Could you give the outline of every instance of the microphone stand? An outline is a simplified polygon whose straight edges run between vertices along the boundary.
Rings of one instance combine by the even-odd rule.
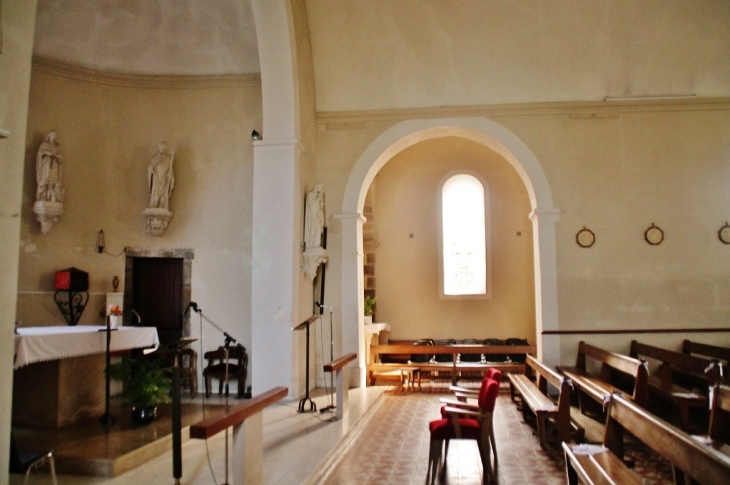
[[[188,312],[190,309],[199,314],[201,319],[206,321],[224,336],[224,370],[225,406],[225,411],[229,412],[229,348],[232,343],[240,345],[233,337],[214,322],[204,315],[201,308],[194,302],[190,302]],[[222,485],[228,485],[229,467],[229,435],[228,426],[225,429],[225,481]],[[202,342],[202,331],[201,333],[201,344]]]

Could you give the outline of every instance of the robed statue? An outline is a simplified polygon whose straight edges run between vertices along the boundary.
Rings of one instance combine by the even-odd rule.
[[[57,131],[50,131],[47,136],[41,144],[36,155],[36,176],[37,186],[36,201],[62,202],[63,196],[63,190],[61,182],[62,176],[62,156],[58,142],[56,141]]]
[[[161,142],[158,147],[158,152],[152,159],[148,167],[148,185],[150,197],[148,207],[151,208],[169,209],[169,202],[175,182],[173,167],[174,157],[174,152],[169,152],[166,142]]]

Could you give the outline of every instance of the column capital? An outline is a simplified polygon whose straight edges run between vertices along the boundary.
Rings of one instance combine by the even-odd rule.
[[[560,209],[554,208],[534,208],[529,215],[530,219],[534,221],[542,220],[548,222],[546,221],[558,222],[560,219]]]
[[[338,214],[333,214],[331,217],[334,219],[338,219],[344,221],[348,220],[363,223],[365,223],[367,219],[360,213],[340,213]]]
[[[281,147],[287,147],[285,146],[293,147],[301,152],[302,145],[298,139],[294,138],[275,138],[273,139],[263,139],[255,141],[253,143],[254,148]]]

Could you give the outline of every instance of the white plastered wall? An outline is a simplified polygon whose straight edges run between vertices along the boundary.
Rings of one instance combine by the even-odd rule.
[[[10,450],[11,409],[13,380],[14,326],[17,298],[18,272],[18,258],[22,186],[32,49],[36,10],[36,0],[12,0],[3,2],[1,15],[3,42],[0,66],[0,127],[10,132],[7,138],[0,138],[0,228],[0,326],[0,370],[0,451],[0,485],[6,485],[9,480],[8,473]]]

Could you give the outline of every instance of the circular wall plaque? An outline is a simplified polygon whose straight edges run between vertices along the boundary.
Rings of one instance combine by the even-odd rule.
[[[657,245],[661,244],[664,238],[663,230],[653,224],[646,230],[644,234],[646,242],[651,245]]]
[[[595,234],[589,229],[584,226],[576,235],[576,241],[579,246],[584,248],[588,248],[592,246],[595,242]]]
[[[721,242],[725,244],[730,244],[730,225],[726,221],[725,225],[720,228],[718,232],[718,236]]]

